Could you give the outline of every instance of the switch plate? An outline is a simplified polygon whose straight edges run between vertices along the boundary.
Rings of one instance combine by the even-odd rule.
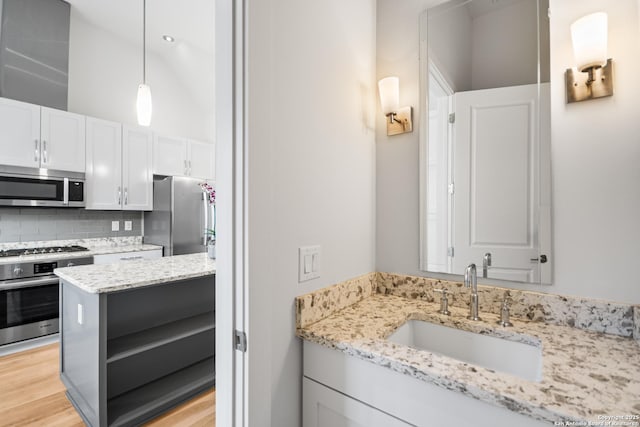
[[[77,307],[77,320],[78,324],[82,325],[84,322],[84,309],[82,304],[78,304]]]
[[[317,245],[318,246],[299,247],[299,283],[318,278],[320,277],[320,266],[321,246]]]
[[[111,226],[111,230],[114,231],[119,231],[120,227],[119,226],[119,221],[112,221]]]
[[[128,220],[124,221],[124,230],[127,231],[131,231],[132,229],[132,221]]]

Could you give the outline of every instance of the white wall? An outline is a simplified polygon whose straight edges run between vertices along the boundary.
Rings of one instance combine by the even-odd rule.
[[[142,78],[142,53],[139,46],[135,46],[114,34],[89,24],[72,7],[70,25],[69,77],[68,110],[100,118],[131,124],[137,123],[135,105],[137,90]],[[191,97],[180,76],[172,71],[167,64],[160,60],[157,55],[149,53],[147,57],[147,81],[152,90],[153,108],[152,129],[165,134],[180,136],[203,140],[213,141],[213,112],[200,108],[197,102]]]
[[[297,427],[301,424],[302,343],[295,336],[294,297],[374,270],[375,221],[375,150],[374,121],[376,88],[375,71],[375,0],[327,0],[312,2],[293,0],[248,1],[247,134],[248,266],[249,295],[248,332],[250,352],[249,423],[253,426]],[[321,278],[298,284],[298,247],[317,244],[322,246]]]
[[[601,2],[593,0],[553,0],[551,4],[551,43],[553,254],[555,261],[553,286],[539,288],[547,292],[640,303],[640,285],[632,270],[640,257],[640,141],[640,102],[640,86],[636,74],[640,66],[637,0],[617,0],[613,2]],[[380,120],[377,124],[376,213],[376,270],[383,271],[418,274],[419,254],[418,123],[414,123],[414,133],[386,138]],[[615,92],[614,97],[569,105],[565,104],[563,72],[572,62],[569,26],[572,21],[585,14],[604,9],[609,15],[609,52],[615,63]],[[439,2],[424,0],[404,0],[400,6],[396,0],[378,0],[377,55],[378,76],[393,74],[399,75],[401,80],[401,104],[414,106],[414,119],[419,116],[418,95],[418,15],[425,7]]]

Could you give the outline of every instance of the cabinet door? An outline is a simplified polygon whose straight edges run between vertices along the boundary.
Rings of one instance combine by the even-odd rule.
[[[125,125],[123,128],[123,138],[122,145],[123,149],[122,164],[123,202],[123,209],[140,211],[153,209],[153,173],[152,168],[153,134],[148,128],[134,127]]]
[[[36,105],[12,100],[4,98],[0,98],[0,164],[5,165],[40,168],[40,107]]]
[[[195,177],[204,179],[215,180],[215,144],[196,141],[189,141],[189,150],[188,163],[189,175]]]
[[[104,254],[94,255],[94,264],[110,264],[122,262],[138,260],[145,259],[156,259],[162,257],[162,249],[153,250],[132,252],[117,253],[109,254]]]
[[[86,194],[87,198],[86,209],[115,210],[120,210],[123,196],[121,183],[122,177],[121,169],[122,161],[122,127],[120,123],[112,122],[86,117]]]
[[[41,151],[42,156],[41,163],[42,167],[51,169],[80,172],[85,172],[85,116],[45,107],[41,108],[41,142],[42,146]]]
[[[175,176],[183,176],[187,175],[187,141],[182,138],[178,138],[156,135],[155,134],[153,152],[153,173],[162,175]]]
[[[350,397],[335,391],[316,382],[303,377],[303,427],[410,427],[411,425]]]

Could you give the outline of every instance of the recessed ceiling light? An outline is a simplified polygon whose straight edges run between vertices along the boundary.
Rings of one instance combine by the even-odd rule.
[[[171,43],[173,43],[175,40],[175,38],[169,35],[163,35],[162,37],[164,41]]]

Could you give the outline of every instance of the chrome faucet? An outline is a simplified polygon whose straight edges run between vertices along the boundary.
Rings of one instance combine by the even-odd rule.
[[[470,309],[469,316],[467,316],[468,319],[477,321],[482,319],[478,316],[478,304],[477,281],[477,272],[476,265],[473,263],[466,268],[464,276],[464,284],[466,288],[471,288],[470,303]]]

